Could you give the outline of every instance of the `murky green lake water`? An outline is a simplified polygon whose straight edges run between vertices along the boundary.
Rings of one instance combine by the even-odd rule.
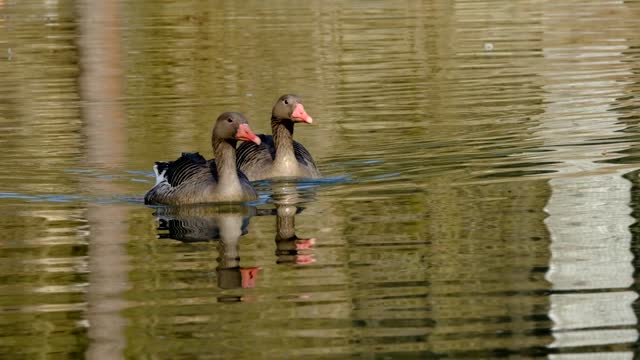
[[[366,359],[540,357],[556,359],[632,359],[638,348],[638,266],[640,200],[639,179],[640,4],[636,1],[177,1],[0,1],[0,353],[8,358],[289,359]],[[245,206],[210,206],[176,209],[146,207],[141,196],[154,184],[153,161],[175,159],[183,150],[210,154],[209,136],[213,122],[221,111],[244,111],[256,132],[268,132],[271,105],[283,93],[301,94],[315,125],[297,125],[295,137],[311,151],[326,178],[311,182],[257,184],[261,201]]]

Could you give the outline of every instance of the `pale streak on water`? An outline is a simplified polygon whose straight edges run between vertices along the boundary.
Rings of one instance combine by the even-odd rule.
[[[546,357],[556,359],[635,359],[638,337],[636,254],[638,248],[638,73],[640,14],[638,2],[522,1],[304,2],[153,1],[82,3],[39,1],[0,2],[0,106],[0,325],[0,351],[14,358],[313,358]],[[173,209],[144,207],[140,197],[153,183],[150,170],[154,160],[175,158],[182,150],[209,154],[210,125],[219,111],[245,111],[256,131],[267,132],[269,109],[277,96],[286,92],[299,92],[316,125],[296,127],[295,137],[310,149],[327,179],[281,184],[257,183],[261,199],[252,206],[204,207]]]

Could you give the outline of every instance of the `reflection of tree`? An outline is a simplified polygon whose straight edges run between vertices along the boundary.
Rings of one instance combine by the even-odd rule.
[[[83,116],[85,127],[87,162],[94,167],[118,170],[126,161],[126,121],[120,101],[123,96],[120,23],[121,15],[118,1],[103,1],[96,3],[85,1],[78,6],[81,16],[79,45],[83,70],[80,82]],[[123,246],[128,242],[127,209],[124,205],[90,204],[86,214],[90,226],[89,257],[89,285],[87,295],[90,345],[85,356],[92,359],[121,359],[126,345],[125,322],[121,314],[126,305],[123,294],[128,287],[127,275],[129,270],[129,260]],[[123,192],[115,182],[92,178],[87,185],[94,194],[116,194]]]

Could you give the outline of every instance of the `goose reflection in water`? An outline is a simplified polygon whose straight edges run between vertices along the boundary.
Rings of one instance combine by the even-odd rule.
[[[276,182],[272,184],[272,199],[275,206],[276,224],[276,234],[275,236],[277,263],[292,263],[300,265],[305,265],[313,263],[316,261],[313,254],[309,254],[308,251],[312,250],[316,242],[316,238],[299,238],[295,232],[295,216],[304,210],[297,205],[299,204],[313,200],[313,193],[308,191],[300,191],[294,183],[280,182]]]
[[[253,207],[238,205],[194,205],[170,207],[158,207],[154,214],[158,219],[159,238],[176,240],[186,243],[218,241],[218,265],[216,269],[218,287],[222,289],[247,288],[255,287],[261,267],[240,267],[239,246],[240,237],[247,234],[251,216],[276,216],[276,231],[275,236],[277,263],[303,265],[315,263],[314,255],[309,253],[315,245],[315,238],[299,238],[295,232],[295,216],[303,210],[298,204],[310,201],[310,192],[298,189],[295,184],[277,182],[272,184],[274,209],[263,209],[257,210]]]
[[[217,260],[218,264],[216,268],[218,286],[222,289],[251,288],[255,286],[260,269],[259,267],[240,267],[239,246],[239,240],[241,236],[246,234],[251,216],[255,215],[255,208],[238,205],[210,206],[196,206],[166,207],[158,208],[155,214],[159,221],[159,237],[173,239],[186,243],[218,241],[218,248],[219,256]]]

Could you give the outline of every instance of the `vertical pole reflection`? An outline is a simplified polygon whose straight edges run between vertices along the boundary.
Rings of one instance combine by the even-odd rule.
[[[551,236],[551,257],[546,279],[551,282],[554,293],[550,298],[551,305],[549,315],[553,322],[552,332],[554,339],[549,348],[575,349],[616,344],[633,344],[639,337],[636,329],[637,319],[632,306],[638,295],[631,288],[634,282],[631,247],[632,236],[629,227],[634,221],[630,215],[631,185],[623,176],[628,170],[603,162],[609,154],[625,150],[629,145],[623,142],[603,144],[599,139],[615,138],[626,126],[617,119],[621,115],[611,110],[613,102],[625,93],[626,84],[622,79],[632,75],[627,64],[617,58],[625,47],[626,39],[612,40],[616,35],[602,32],[602,39],[595,38],[576,39],[574,33],[588,33],[572,27],[584,26],[570,20],[576,18],[571,9],[581,7],[576,3],[575,7],[567,7],[563,10],[551,9],[556,12],[545,20],[545,27],[554,31],[545,31],[543,44],[544,70],[540,73],[545,80],[544,92],[546,108],[536,132],[553,151],[544,156],[548,160],[557,163],[558,176],[549,182],[552,193],[546,207],[549,216],[545,221]],[[631,358],[633,354],[618,351],[598,353],[598,358]],[[606,65],[593,60],[594,56],[607,59]],[[585,43],[601,45],[597,47],[580,45]],[[607,77],[602,76],[603,71],[610,71]],[[574,353],[572,358],[580,358],[580,354]]]
[[[87,148],[88,161],[91,166],[114,171],[124,163],[126,145],[126,134],[125,121],[119,101],[122,95],[119,22],[120,14],[117,0],[87,1],[79,3],[80,25],[79,45],[81,56],[82,75],[80,79],[80,87]],[[89,204],[87,216],[90,224],[88,310],[90,344],[86,356],[90,359],[121,359],[126,342],[124,332],[125,322],[120,312],[126,306],[121,294],[127,289],[127,276],[128,260],[124,247],[127,237],[126,209],[122,205],[99,204]],[[118,193],[118,186],[109,180],[93,179],[85,185],[91,188],[97,196]]]

